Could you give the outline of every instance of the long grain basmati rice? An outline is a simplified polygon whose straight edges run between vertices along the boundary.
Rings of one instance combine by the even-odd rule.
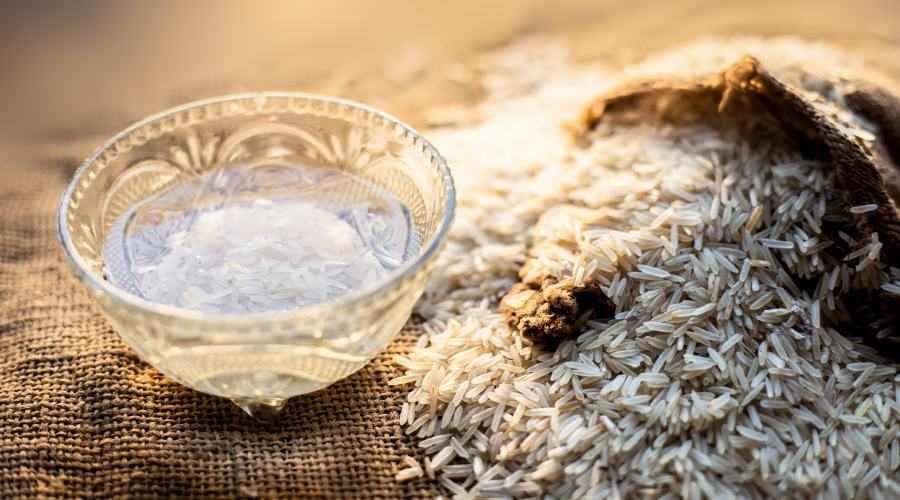
[[[823,498],[896,498],[900,493],[900,378],[896,369],[854,338],[845,338],[833,328],[848,319],[839,295],[855,287],[900,292],[900,270],[883,268],[876,234],[849,255],[825,256],[832,242],[820,231],[826,221],[848,222],[837,192],[826,184],[829,165],[770,148],[753,148],[704,129],[603,128],[591,134],[587,143],[573,148],[552,122],[575,114],[580,106],[616,80],[594,67],[573,67],[555,48],[540,53],[513,49],[491,64],[499,68],[485,77],[490,95],[484,106],[493,118],[477,125],[433,133],[456,168],[460,195],[458,218],[446,251],[418,311],[427,318],[425,339],[402,364],[408,371],[399,381],[411,382],[408,434],[416,433],[435,455],[424,464],[427,474],[441,474],[441,483],[460,498],[768,498],[793,496]],[[613,318],[585,317],[572,337],[553,347],[523,339],[495,310],[530,254],[533,274],[598,284],[617,306]],[[834,53],[815,45],[749,40],[727,44],[700,44],[630,71],[694,69],[711,72],[736,59],[748,48],[786,63],[771,65],[784,79],[820,96],[815,104],[865,140],[875,132],[841,109],[842,82],[802,71],[787,62],[816,55],[828,65]],[[445,427],[441,422],[449,408],[461,417]],[[537,90],[515,86],[516,81],[530,82]],[[815,289],[801,289],[796,283],[810,282]],[[536,243],[526,254],[530,234]]]

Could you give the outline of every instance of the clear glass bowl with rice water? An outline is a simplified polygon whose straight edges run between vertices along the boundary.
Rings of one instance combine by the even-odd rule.
[[[69,264],[122,338],[145,360],[176,381],[200,391],[230,398],[254,417],[265,420],[275,417],[288,397],[318,390],[355,372],[382,350],[405,323],[435,264],[453,217],[455,198],[450,170],[437,151],[411,128],[382,113],[351,102],[303,94],[263,93],[230,96],[194,103],[153,116],[123,131],[87,160],[61,198],[58,219],[59,238]]]

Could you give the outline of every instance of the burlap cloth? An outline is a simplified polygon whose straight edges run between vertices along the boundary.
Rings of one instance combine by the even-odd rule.
[[[440,491],[426,478],[399,485],[394,479],[403,456],[409,453],[423,460],[412,438],[405,435],[397,420],[407,389],[388,386],[387,381],[399,373],[390,357],[407,351],[415,342],[420,330],[411,322],[383,353],[357,373],[327,389],[305,396],[292,398],[274,424],[259,424],[226,399],[202,394],[174,383],[137,357],[100,314],[66,265],[57,244],[54,222],[58,198],[79,163],[73,158],[50,158],[39,160],[0,160],[0,368],[0,498],[238,498],[283,498],[433,498]]]

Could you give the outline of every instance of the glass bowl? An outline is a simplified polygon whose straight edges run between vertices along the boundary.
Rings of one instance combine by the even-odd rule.
[[[174,380],[202,392],[227,397],[260,421],[274,418],[289,397],[321,389],[357,371],[385,347],[406,322],[435,265],[453,219],[455,200],[453,181],[445,161],[434,147],[408,126],[376,110],[344,100],[296,93],[256,93],[221,97],[188,104],[145,119],[123,131],[84,162],[60,200],[57,222],[59,239],[69,264],[115,329],[142,358]],[[234,164],[273,161],[344,170],[390,191],[404,202],[423,241],[418,253],[376,285],[358,295],[294,309],[256,313],[211,314],[152,302],[118,288],[106,281],[101,250],[110,227],[128,207],[175,184],[208,171]]]

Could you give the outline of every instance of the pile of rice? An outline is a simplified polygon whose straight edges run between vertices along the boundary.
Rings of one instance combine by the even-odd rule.
[[[389,272],[352,226],[334,214],[309,201],[277,201],[261,199],[251,202],[235,203],[189,215],[195,218],[187,228],[172,234],[152,228],[139,235],[142,240],[155,238],[163,242],[158,257],[143,265],[135,265],[133,271],[143,297],[155,302],[203,311],[249,313],[317,304],[377,283]]]
[[[399,419],[419,439],[427,457],[423,464],[408,458],[398,480],[427,475],[437,479],[456,498],[900,498],[900,379],[897,368],[854,338],[845,338],[832,328],[850,319],[838,296],[851,289],[877,287],[900,294],[900,271],[880,264],[878,234],[843,258],[834,258],[836,243],[820,233],[823,223],[847,221],[845,208],[858,213],[875,207],[839,207],[840,193],[826,183],[830,166],[768,147],[752,148],[705,129],[601,128],[577,146],[555,124],[577,115],[581,107],[618,81],[598,66],[570,66],[557,46],[541,52],[525,47],[498,54],[485,80],[494,93],[484,105],[485,123],[430,132],[453,167],[460,193],[457,221],[447,249],[420,308],[426,332],[409,358],[394,358],[407,371],[392,384],[413,384]],[[871,142],[874,130],[841,109],[841,81],[827,77],[848,62],[844,54],[796,41],[743,39],[725,43],[702,42],[625,71],[630,76],[668,71],[714,73],[746,53],[757,55],[778,78],[803,88],[850,133]],[[530,342],[506,324],[497,307],[527,260],[529,273],[599,285],[617,306],[613,318],[580,317],[570,338],[553,347]],[[826,74],[796,69],[797,60],[819,60]],[[796,276],[817,283],[811,295],[797,286]]]

